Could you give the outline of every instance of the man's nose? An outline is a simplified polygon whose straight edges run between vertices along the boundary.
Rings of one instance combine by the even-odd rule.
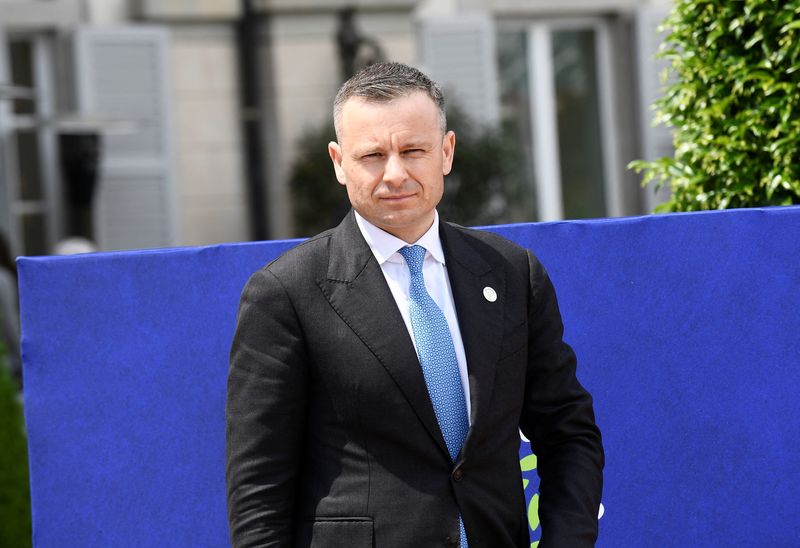
[[[393,184],[402,184],[407,177],[407,172],[402,159],[399,154],[389,154],[386,160],[383,178],[386,183]]]

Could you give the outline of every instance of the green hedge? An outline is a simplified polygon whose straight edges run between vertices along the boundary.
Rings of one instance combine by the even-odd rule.
[[[21,548],[31,545],[31,528],[27,448],[22,411],[16,397],[17,387],[10,375],[6,366],[4,349],[0,344],[0,547]]]
[[[668,33],[660,55],[670,60],[672,83],[657,104],[657,121],[674,127],[675,156],[649,162],[633,161],[631,167],[645,174],[644,184],[654,179],[671,187],[673,198],[659,210],[683,211],[800,204],[800,0],[676,0],[671,14],[663,24]]]

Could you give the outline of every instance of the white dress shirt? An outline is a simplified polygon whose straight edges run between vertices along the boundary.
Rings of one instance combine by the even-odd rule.
[[[423,275],[427,291],[443,312],[448,324],[454,346],[469,419],[471,425],[471,408],[467,364],[462,340],[440,238],[438,212],[436,212],[432,226],[415,244],[424,247],[426,251],[423,267]],[[397,251],[409,244],[375,226],[355,212],[356,223],[379,264],[404,321],[407,330],[416,349],[416,342],[411,321],[409,292],[410,280],[410,272],[405,259]]]

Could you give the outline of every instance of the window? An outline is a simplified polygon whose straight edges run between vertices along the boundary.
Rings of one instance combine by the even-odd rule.
[[[4,220],[3,227],[15,253],[29,255],[47,254],[56,238],[58,224],[55,187],[56,177],[53,130],[46,122],[52,118],[53,98],[52,83],[52,50],[49,37],[42,34],[12,34],[3,39],[0,34],[0,53],[4,58],[0,63],[0,80],[7,86],[30,91],[31,97],[14,96],[0,103],[0,136],[2,161],[4,168],[0,176]]]
[[[526,25],[511,24],[499,28],[497,44],[502,119],[530,149],[534,183],[528,203],[536,209],[536,219],[553,220],[621,215],[622,191],[619,185],[619,171],[613,109],[609,30],[601,18],[586,19],[537,21]]]

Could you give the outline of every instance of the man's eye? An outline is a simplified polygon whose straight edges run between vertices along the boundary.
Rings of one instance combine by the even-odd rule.
[[[363,155],[362,158],[367,159],[373,159],[382,157],[381,153],[377,152],[374,152]]]
[[[412,154],[410,155],[418,154],[424,152],[424,150],[423,149],[415,148],[413,149],[409,149],[404,151],[405,154]]]

